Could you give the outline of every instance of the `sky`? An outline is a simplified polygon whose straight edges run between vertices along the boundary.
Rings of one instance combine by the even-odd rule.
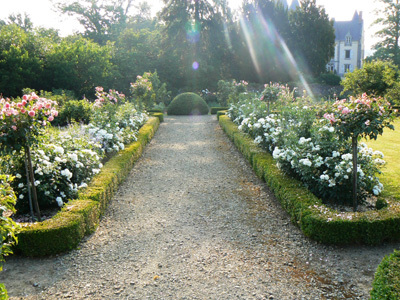
[[[74,17],[70,17],[65,15],[61,15],[54,10],[53,0],[0,0],[0,19],[5,20],[10,14],[27,13],[35,26],[50,27],[59,29],[62,37],[81,29],[81,27]],[[377,18],[374,10],[380,6],[378,0],[316,0],[317,4],[324,7],[330,18],[334,18],[338,21],[342,21],[351,20],[356,10],[363,12],[365,36],[365,43],[366,55],[372,54],[371,48],[378,40],[372,36],[377,30],[376,26],[371,27],[372,22]],[[227,0],[233,8],[238,8],[243,0]],[[160,0],[148,0],[148,3],[152,4],[156,7],[160,6]],[[292,0],[288,0],[289,6]]]

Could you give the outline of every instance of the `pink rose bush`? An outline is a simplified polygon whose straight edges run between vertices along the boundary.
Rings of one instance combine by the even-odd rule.
[[[393,119],[393,115],[391,111],[389,102],[382,98],[373,98],[364,93],[364,94],[358,97],[351,97],[348,99],[338,100],[333,104],[331,113],[326,113],[324,116],[342,135],[346,139],[354,136],[363,137],[367,137],[371,139],[375,139],[382,134],[385,127],[392,129],[395,129],[391,123]]]
[[[38,96],[34,93],[28,95],[24,95],[22,99],[11,101],[13,100],[1,98],[0,101],[0,145],[3,151],[9,152],[15,150],[19,150],[26,145],[30,145],[34,143],[37,138],[46,125],[53,120],[58,114],[57,108],[57,103],[49,99],[43,98]]]

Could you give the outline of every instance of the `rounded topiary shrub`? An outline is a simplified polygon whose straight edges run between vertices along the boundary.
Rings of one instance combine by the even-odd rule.
[[[189,93],[182,93],[175,97],[168,107],[167,112],[170,115],[201,115],[208,114],[209,108],[206,102],[197,94],[188,92]]]

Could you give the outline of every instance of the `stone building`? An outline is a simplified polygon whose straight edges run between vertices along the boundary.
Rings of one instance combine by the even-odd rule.
[[[356,11],[351,21],[334,21],[334,26],[336,38],[335,39],[335,52],[334,56],[328,64],[327,69],[343,77],[346,72],[351,72],[357,68],[361,68],[364,57],[364,22],[362,16],[362,12],[359,13]]]

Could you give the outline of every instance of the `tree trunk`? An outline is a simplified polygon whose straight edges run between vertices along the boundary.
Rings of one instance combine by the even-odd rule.
[[[355,213],[357,210],[358,203],[357,202],[357,159],[358,151],[357,146],[358,136],[353,136],[352,139],[353,159],[353,209]]]
[[[36,188],[35,184],[34,173],[32,165],[30,150],[29,146],[26,146],[25,149],[26,156],[27,158],[29,175],[32,189],[33,201],[33,203],[36,215],[39,222],[41,222],[41,218],[39,206],[37,196]]]

